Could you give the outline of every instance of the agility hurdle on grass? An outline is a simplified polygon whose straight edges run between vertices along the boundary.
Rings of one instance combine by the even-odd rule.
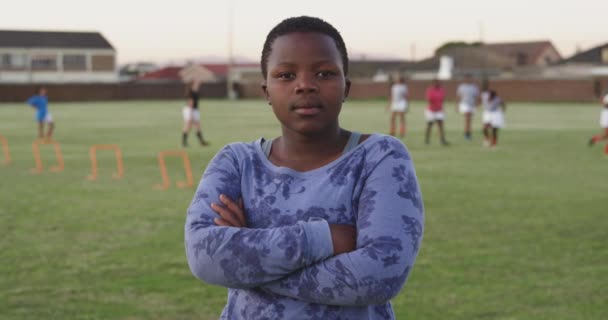
[[[11,161],[9,149],[8,141],[4,136],[0,135],[0,142],[2,145],[2,147],[4,155],[4,159],[2,163],[4,165],[9,165]]]
[[[98,150],[113,150],[115,154],[117,167],[117,172],[112,173],[112,178],[117,179],[121,179],[124,175],[124,170],[122,157],[122,153],[119,147],[115,144],[98,144],[90,147],[89,152],[90,157],[91,161],[91,174],[86,178],[89,180],[95,180],[98,175],[98,166],[97,159],[96,155]]]
[[[55,172],[59,172],[64,170],[64,164],[63,157],[61,152],[59,143],[51,139],[37,139],[32,144],[32,148],[34,157],[36,164],[36,168],[32,168],[31,171],[34,173],[39,173],[43,172],[43,165],[42,160],[40,154],[40,145],[45,145],[52,144],[54,147],[57,164],[58,165],[50,167],[50,171]]]
[[[178,188],[185,188],[194,186],[193,179],[191,167],[189,159],[187,153],[184,151],[161,151],[158,155],[159,163],[159,167],[161,172],[162,180],[163,180],[162,184],[156,184],[155,188],[163,190],[168,189],[170,185],[170,180],[167,171],[165,159],[166,156],[173,156],[182,157],[183,160],[186,178],[186,182],[180,181],[175,182]]]

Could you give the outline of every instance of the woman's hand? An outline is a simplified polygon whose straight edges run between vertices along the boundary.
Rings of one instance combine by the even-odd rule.
[[[219,226],[225,226],[242,228],[246,227],[246,219],[244,211],[243,202],[241,198],[238,204],[227,196],[222,194],[219,196],[220,204],[214,203],[211,204],[211,208],[221,216],[214,219],[215,224]]]
[[[332,239],[333,247],[333,256],[353,251],[356,249],[356,241],[357,231],[355,227],[350,225],[340,224],[329,224]]]

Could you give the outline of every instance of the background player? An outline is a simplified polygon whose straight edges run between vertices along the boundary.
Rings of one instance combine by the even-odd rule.
[[[399,76],[398,81],[391,86],[391,93],[390,98],[389,105],[391,112],[390,125],[390,129],[389,134],[393,136],[395,135],[396,126],[395,121],[398,117],[400,121],[399,137],[404,137],[406,133],[406,122],[405,115],[407,111],[408,107],[408,88],[405,83],[405,79],[403,76]]]
[[[36,120],[38,123],[38,136],[40,139],[45,138],[44,131],[45,125],[48,125],[47,129],[46,138],[51,140],[54,128],[54,123],[53,118],[51,114],[48,109],[48,104],[47,89],[45,86],[41,86],[36,89],[36,93],[27,100],[27,104],[36,109],[37,111],[36,116]]]
[[[471,127],[472,117],[476,107],[478,106],[479,100],[479,89],[473,81],[471,74],[466,74],[463,83],[461,83],[457,89],[457,95],[460,100],[458,107],[459,112],[464,115],[465,122],[464,131],[464,136],[466,140],[472,140]]]

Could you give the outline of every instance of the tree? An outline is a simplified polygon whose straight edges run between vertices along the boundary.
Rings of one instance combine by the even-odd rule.
[[[470,47],[479,47],[483,45],[483,43],[479,41],[472,42],[468,43],[464,41],[451,41],[443,44],[435,50],[435,55],[439,55],[445,51],[453,48]]]

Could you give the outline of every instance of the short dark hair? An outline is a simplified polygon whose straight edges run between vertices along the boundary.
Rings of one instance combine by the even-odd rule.
[[[333,39],[341,57],[344,73],[346,76],[348,73],[348,56],[345,44],[339,32],[329,23],[319,18],[306,16],[299,16],[285,19],[275,26],[267,35],[263,48],[261,58],[261,68],[264,79],[267,79],[267,67],[268,59],[271,53],[272,45],[276,39],[280,36],[298,32],[320,33],[328,36]]]

